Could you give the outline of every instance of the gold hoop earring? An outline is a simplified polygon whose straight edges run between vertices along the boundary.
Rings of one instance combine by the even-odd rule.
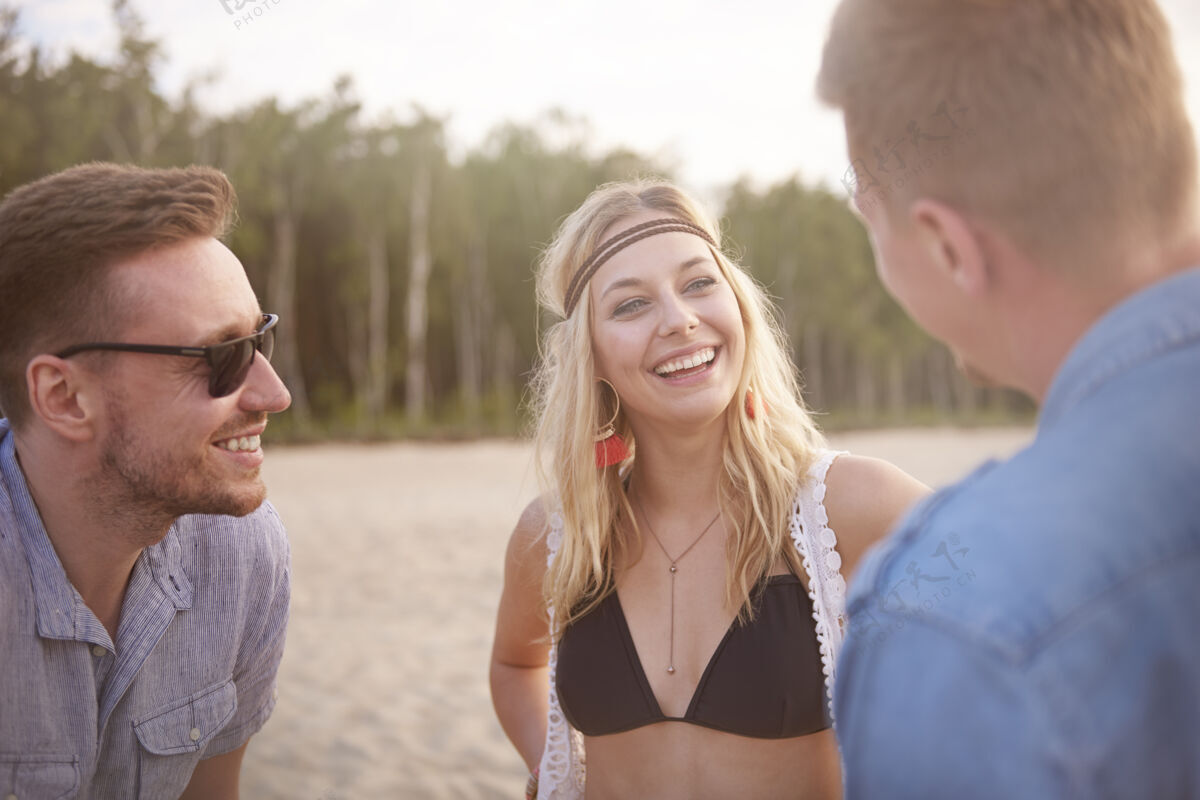
[[[620,400],[614,386],[604,378],[596,378],[597,382],[607,385],[612,392],[616,402],[612,418],[598,430],[594,438],[596,468],[601,469],[620,463],[629,457],[630,453],[624,439],[616,432],[615,423],[620,412]]]

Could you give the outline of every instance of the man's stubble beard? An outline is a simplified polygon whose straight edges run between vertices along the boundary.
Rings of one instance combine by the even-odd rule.
[[[95,482],[97,508],[136,536],[135,531],[159,531],[157,541],[178,517],[189,514],[212,514],[244,516],[259,508],[267,493],[256,469],[249,481],[234,488],[205,474],[206,460],[200,455],[147,447],[134,435],[134,427],[117,401],[109,405],[112,431],[102,448],[100,470]]]

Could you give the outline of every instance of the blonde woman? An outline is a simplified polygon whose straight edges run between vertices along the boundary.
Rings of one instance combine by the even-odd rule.
[[[491,667],[492,696],[501,724],[531,770],[527,794],[541,798],[837,798],[842,789],[829,705],[844,608],[845,579],[867,547],[882,536],[926,487],[884,462],[829,451],[802,404],[793,368],[764,292],[721,251],[719,230],[693,200],[668,182],[636,182],[601,186],[566,220],[541,261],[537,290],[543,307],[562,319],[546,331],[536,389],[538,472],[546,493],[523,514],[510,541]]]

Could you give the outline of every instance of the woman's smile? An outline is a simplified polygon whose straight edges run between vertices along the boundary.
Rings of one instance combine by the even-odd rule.
[[[680,378],[698,374],[708,368],[716,358],[717,348],[713,347],[702,347],[686,355],[672,357],[662,362],[653,368],[654,372],[662,378]]]

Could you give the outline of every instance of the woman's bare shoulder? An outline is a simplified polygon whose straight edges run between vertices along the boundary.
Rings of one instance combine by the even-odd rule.
[[[549,496],[543,495],[531,501],[524,509],[513,530],[508,547],[508,556],[510,560],[515,558],[519,560],[540,556],[540,563],[544,565],[547,552],[546,539],[549,533]]]
[[[862,554],[891,530],[912,505],[930,492],[930,488],[889,462],[876,458],[847,454],[835,458],[826,476],[825,506],[830,526],[836,533],[846,575],[852,572]]]

